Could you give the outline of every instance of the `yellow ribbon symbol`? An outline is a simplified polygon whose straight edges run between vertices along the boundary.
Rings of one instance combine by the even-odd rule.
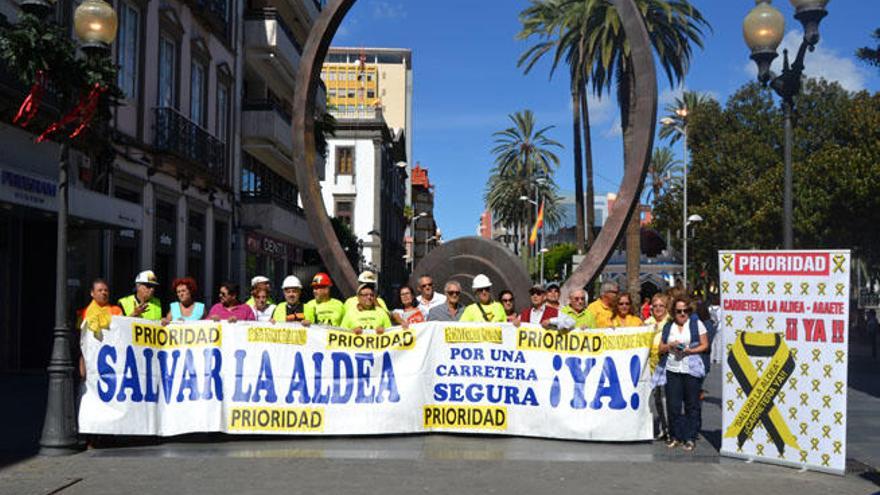
[[[770,316],[766,318],[766,319],[768,330],[774,330],[775,318],[772,316]]]
[[[819,421],[820,411],[816,409],[812,409],[814,410],[811,410],[812,420],[813,422],[817,422]]]
[[[763,372],[764,365],[764,361],[762,360],[758,360],[755,362],[755,366],[758,372],[761,373]]]
[[[806,463],[807,462],[808,452],[806,451],[800,451],[800,462]]]
[[[727,383],[733,383],[733,374],[732,372],[728,372],[727,371],[726,376]]]
[[[822,283],[821,282],[817,284],[818,295],[821,296],[826,296],[825,292],[827,285],[828,284]]]
[[[821,354],[821,350],[819,349],[813,349],[812,351],[813,361],[815,362],[819,362],[820,360]]]
[[[779,451],[784,451],[786,445],[799,449],[797,442],[774,401],[795,368],[795,364],[789,352],[789,348],[779,334],[771,333],[739,333],[727,358],[728,365],[741,387],[736,388],[738,398],[744,392],[747,397],[741,408],[724,434],[725,438],[736,437],[740,447],[751,436],[757,426],[762,425]],[[751,356],[770,359],[766,365],[767,371],[759,375],[752,363]]]
[[[836,381],[834,384],[836,394],[841,394],[843,393],[843,389],[844,383],[841,381]]]
[[[802,363],[800,366],[802,376],[807,376],[808,374],[809,368],[809,364],[805,363]]]
[[[780,390],[778,394],[779,402],[782,404],[786,403],[785,402],[785,392],[782,390]]]
[[[823,367],[824,377],[830,378],[831,376],[832,366],[830,365],[824,365]]]
[[[744,285],[745,285],[744,282],[740,281],[738,281],[737,283],[736,281],[737,292],[738,294],[742,294],[743,293]]]
[[[800,284],[801,290],[801,295],[809,295],[809,283],[807,282],[803,282]]]
[[[732,412],[733,410],[734,412],[734,401],[732,400],[728,400],[727,403],[727,410]]]
[[[831,455],[826,454],[822,454],[821,459],[822,457],[822,465],[827,467],[829,466],[830,456]]]
[[[811,381],[812,387],[812,391],[815,392],[819,392],[819,387],[821,383],[820,380],[816,379],[814,379]]]
[[[833,273],[844,273],[844,267],[843,265],[846,259],[844,255],[837,254],[832,259],[834,266]]]
[[[772,282],[767,282],[767,290],[768,294],[773,295],[775,295],[775,282],[774,282],[770,281]]]
[[[811,445],[811,449],[815,451],[818,451],[818,445],[820,441],[819,439],[814,437],[813,439],[812,437],[810,441]]]
[[[746,324],[746,328],[753,328],[753,317],[751,316],[746,316],[745,319]]]
[[[805,393],[801,393],[800,396],[800,404],[801,406],[805,406],[808,405],[808,401],[809,395]]]
[[[736,391],[737,397],[737,399],[742,399],[743,397],[743,390],[741,387],[737,387]]]
[[[796,390],[797,380],[797,378],[795,377],[791,377],[789,381],[789,383],[790,389],[795,390]]]
[[[789,410],[789,419],[796,420],[797,418],[797,409],[794,407],[790,407]]]
[[[782,286],[784,287],[785,295],[792,295],[792,291],[793,285],[791,282],[787,282]]]
[[[826,438],[830,438],[830,435],[831,427],[827,425],[823,425],[822,427],[823,437]]]
[[[757,455],[762,456],[764,455],[764,445],[762,444],[757,444],[756,447],[756,451]]]
[[[834,416],[835,424],[842,425],[843,413],[839,412],[835,412],[833,416]]]
[[[830,404],[831,402],[831,396],[825,395],[822,398],[824,408],[829,408],[830,410],[831,406]]]
[[[804,422],[802,424],[801,422],[799,426],[800,428],[800,433],[801,435],[805,435],[807,434],[808,424]]]
[[[834,441],[832,445],[833,445],[835,455],[836,454],[841,454],[842,442],[838,441]]]
[[[729,291],[729,282],[725,281],[723,281],[721,285],[722,289],[722,293],[727,294]]]
[[[794,348],[790,350],[792,357],[796,362],[798,358],[798,349]]]
[[[732,268],[733,256],[728,254],[729,255],[723,255],[722,258],[723,266],[722,271],[727,272],[732,271]]]
[[[843,296],[844,294],[844,290],[845,286],[843,283],[839,283],[835,285],[836,293],[835,295],[839,296]]]
[[[733,324],[733,316],[731,315],[726,315],[725,320],[727,326],[732,326]]]
[[[845,355],[845,351],[839,350],[835,352],[836,362],[839,363],[844,363],[843,359]]]
[[[759,292],[760,283],[756,281],[753,281],[751,284],[751,293],[754,294],[758,294]]]

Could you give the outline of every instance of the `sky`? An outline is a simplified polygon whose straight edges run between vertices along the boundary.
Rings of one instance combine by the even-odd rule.
[[[539,64],[526,76],[515,64],[530,43],[514,39],[520,28],[518,13],[529,3],[525,0],[359,0],[344,20],[332,43],[340,46],[410,48],[413,52],[413,156],[409,160],[429,169],[429,178],[435,186],[434,216],[446,240],[475,234],[484,205],[485,184],[493,164],[493,133],[511,126],[508,115],[526,109],[534,110],[539,126],[556,126],[548,133],[565,147],[558,153],[561,163],[555,177],[562,194],[573,191],[571,110],[567,71],[563,66],[551,80],[549,64]],[[753,0],[691,0],[712,26],[705,34],[703,50],[697,47],[685,85],[686,89],[707,93],[723,102],[738,88],[754,79],[757,72],[742,37],[742,19],[755,4]],[[872,45],[871,33],[880,26],[880,0],[832,0],[828,6],[829,14],[820,26],[822,39],[815,52],[806,55],[806,75],[837,81],[848,90],[880,91],[880,71],[858,61],[853,54],[858,47]],[[590,116],[596,193],[617,192],[622,174],[622,145],[617,104],[613,97],[591,101]],[[786,33],[782,47],[795,53],[803,33],[789,1],[777,0],[773,3],[786,17]],[[681,92],[681,87],[674,87],[658,72],[659,112]],[[774,68],[779,73],[780,55]]]

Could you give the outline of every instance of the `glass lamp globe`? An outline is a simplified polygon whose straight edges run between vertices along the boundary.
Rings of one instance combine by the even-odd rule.
[[[77,7],[74,14],[74,27],[76,35],[82,42],[84,47],[107,47],[115,40],[118,26],[117,14],[111,5],[102,0],[86,0]]]

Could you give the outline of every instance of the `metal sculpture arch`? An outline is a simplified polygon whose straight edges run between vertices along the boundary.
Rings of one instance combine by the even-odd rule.
[[[633,0],[611,0],[618,10],[631,49],[630,54],[634,70],[635,96],[630,109],[629,122],[634,123],[629,139],[625,139],[627,161],[621,187],[615,207],[583,262],[576,268],[563,288],[563,296],[573,289],[585,286],[597,277],[624,233],[625,227],[636,208],[646,175],[654,136],[657,111],[657,93],[656,74],[650,41],[645,24]],[[293,125],[294,165],[310,231],[320,254],[340,290],[347,294],[355,293],[356,275],[349,263],[327,216],[315,167],[316,163],[314,124],[316,113],[315,100],[320,72],[331,42],[342,21],[357,0],[331,0],[324,8],[311,30],[302,55],[296,82],[293,105]]]

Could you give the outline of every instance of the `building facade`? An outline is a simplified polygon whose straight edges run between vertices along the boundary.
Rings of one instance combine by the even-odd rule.
[[[375,108],[371,117],[338,118],[335,137],[328,139],[328,154],[321,188],[328,215],[338,218],[349,227],[362,244],[363,269],[370,269],[378,274],[381,294],[390,298],[390,290],[402,283],[406,279],[404,237],[406,226],[404,211],[406,196],[405,187],[407,176],[405,167],[399,164],[406,161],[404,136],[401,130],[395,133],[385,123],[381,109]]]
[[[423,258],[436,246],[442,243],[441,233],[434,218],[434,185],[429,182],[428,170],[417,163],[413,169],[411,179],[412,189],[411,193],[412,207],[411,235],[407,237],[407,245],[408,255],[413,262],[412,266],[416,267]]]
[[[291,133],[289,122],[286,131],[252,125],[258,111],[252,111],[256,85],[246,85],[245,75],[268,72],[243,68],[259,49],[270,50],[269,32],[274,28],[274,44],[288,35],[266,10],[273,7],[250,0],[168,0],[113,0],[119,19],[119,32],[111,54],[119,68],[117,84],[126,95],[113,112],[110,130],[116,154],[109,160],[74,148],[70,158],[69,293],[71,322],[74,310],[87,304],[90,281],[99,276],[109,280],[113,301],[132,292],[134,276],[143,269],[154,269],[161,285],[157,293],[166,305],[173,300],[172,278],[189,275],[200,285],[197,300],[213,303],[219,282],[228,279],[244,280],[245,253],[253,253],[256,267],[269,266],[271,260],[283,259],[282,270],[289,270],[300,258],[299,247],[308,247],[309,238],[275,239],[269,234],[305,231],[293,218],[272,216],[277,202],[265,201],[264,188],[242,183],[245,157],[257,153],[251,140],[244,149],[245,135],[253,137],[255,128],[271,136]],[[0,163],[0,371],[45,368],[50,350],[54,301],[56,219],[58,188],[58,147],[56,143],[33,144],[34,134],[8,124],[28,90],[0,65],[0,144],[5,150]],[[302,45],[321,5],[314,0],[286,0],[275,7]],[[54,19],[71,29],[75,0],[59,0]],[[276,176],[289,177],[291,171],[270,162],[265,168],[253,167],[274,185]],[[15,1],[0,0],[0,14],[13,23],[19,10]],[[285,70],[297,70],[298,49],[283,53],[290,60]],[[290,189],[281,186],[268,194],[290,198]],[[264,27],[265,39],[250,33]],[[254,10],[263,12],[263,18],[254,22]],[[245,209],[267,207],[269,212]]]
[[[407,160],[413,157],[412,113],[413,83],[412,53],[410,49],[389,48],[367,48],[331,47],[322,70],[322,77],[327,89],[327,103],[332,113],[339,118],[353,119],[362,118],[372,118],[373,109],[380,108],[389,128],[396,131],[402,130],[405,138]],[[406,204],[411,206],[411,167],[407,165]]]

